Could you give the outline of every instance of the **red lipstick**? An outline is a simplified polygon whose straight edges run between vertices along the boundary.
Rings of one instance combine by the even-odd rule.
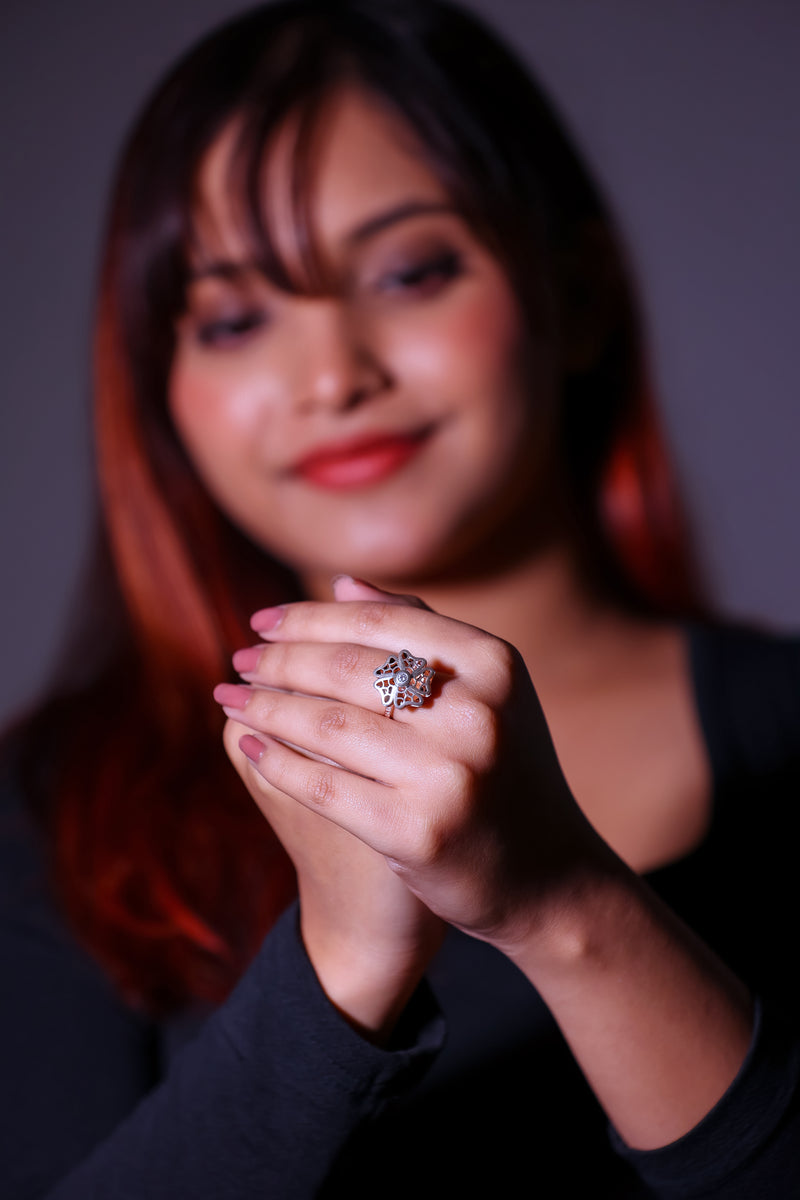
[[[418,451],[432,432],[429,428],[411,433],[377,434],[366,435],[320,447],[301,459],[292,469],[293,474],[320,488],[339,491],[365,487],[381,482],[404,466]]]

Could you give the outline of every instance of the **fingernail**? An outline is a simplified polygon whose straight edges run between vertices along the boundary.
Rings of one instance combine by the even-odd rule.
[[[252,672],[257,668],[263,650],[263,646],[256,646],[254,647],[248,647],[237,650],[232,657],[232,663],[235,670],[239,673]]]
[[[345,574],[336,575],[332,580],[332,584],[334,591],[339,583],[347,583],[366,588],[372,591],[383,593],[383,589],[379,588],[371,582],[360,578]]]
[[[282,619],[285,612],[285,605],[280,605],[267,608],[260,610],[253,614],[250,622],[251,626],[255,631],[263,633],[276,628]]]
[[[251,762],[255,763],[259,762],[266,748],[262,742],[257,738],[249,733],[241,737],[239,741],[239,747],[244,754]]]
[[[214,698],[226,711],[230,710],[238,712],[245,708],[251,694],[251,689],[241,685],[221,683],[214,688],[213,694]]]

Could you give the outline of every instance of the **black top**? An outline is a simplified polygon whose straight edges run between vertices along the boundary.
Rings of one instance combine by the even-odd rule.
[[[281,918],[230,999],[212,1015],[192,1012],[158,1026],[130,1012],[63,927],[47,896],[40,850],[10,780],[0,799],[0,1025],[0,1193],[5,1197],[231,1200],[248,1197],[468,1195],[723,1197],[727,1200],[786,1200],[800,1196],[800,987],[794,962],[797,889],[790,817],[800,795],[800,638],[778,638],[730,628],[695,629],[689,635],[696,701],[714,773],[714,820],[701,847],[682,861],[648,876],[653,887],[750,985],[760,996],[757,1027],[746,1063],[718,1106],[687,1136],[663,1150],[631,1153],[609,1127],[541,999],[519,971],[491,947],[452,931],[402,1021],[391,1049],[377,1049],[359,1038],[328,1004],[300,943],[294,906]]]

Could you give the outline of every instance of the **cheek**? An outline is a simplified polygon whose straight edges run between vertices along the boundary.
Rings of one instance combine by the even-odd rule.
[[[456,303],[443,305],[437,310],[430,310],[425,319],[406,331],[406,337],[396,345],[396,355],[407,375],[430,383],[460,407],[473,403],[487,412],[507,402],[510,396],[519,392],[522,375],[524,332],[519,308],[515,298],[504,284],[493,287],[476,287],[462,294]]]
[[[454,317],[452,335],[454,345],[462,359],[472,358],[476,364],[482,364],[487,371],[500,372],[517,361],[517,351],[523,340],[523,324],[519,307],[515,297],[504,284],[477,291]]]
[[[472,397],[476,427],[482,426],[485,437],[507,444],[522,439],[540,442],[549,438],[558,403],[558,367],[556,346],[544,331],[532,331],[523,318],[518,299],[504,281],[497,281],[496,286],[480,293],[459,313],[451,331],[453,356],[452,371],[457,372],[466,394]]]
[[[503,280],[492,287],[475,288],[456,305],[444,307],[436,320],[431,320],[410,345],[419,381],[424,371],[429,392],[435,389],[449,411],[457,417],[452,457],[462,477],[470,479],[483,507],[487,509],[510,488],[516,492],[522,479],[532,482],[543,478],[556,447],[559,398],[557,351],[552,339],[532,332],[524,321],[515,295]]]
[[[224,379],[215,368],[202,369],[200,365],[178,357],[173,367],[169,382],[169,411],[177,433],[185,448],[201,472],[206,473],[238,447],[244,446],[255,438],[263,411],[263,405],[252,384],[245,379],[238,379],[235,372],[226,371]]]

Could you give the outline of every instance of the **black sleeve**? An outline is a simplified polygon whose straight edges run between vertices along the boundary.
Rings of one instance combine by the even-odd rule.
[[[800,788],[800,636],[777,636],[745,626],[711,626],[693,629],[690,644],[698,709],[714,775],[714,811],[711,832],[696,854],[650,877],[661,897],[707,942],[758,997],[756,1026],[748,1055],[732,1085],[703,1121],[677,1142],[649,1153],[630,1150],[614,1132],[612,1140],[619,1154],[633,1166],[656,1198],[720,1200],[796,1200],[800,1195],[800,993],[793,934],[797,910],[797,876],[794,823]]]
[[[612,1129],[612,1140],[618,1153],[630,1163],[658,1200],[796,1200],[800,1195],[800,1043],[782,1018],[757,1004],[754,1034],[749,1052],[734,1082],[707,1116],[692,1130],[673,1144],[651,1151],[631,1150]]]
[[[3,1044],[0,1078],[0,1193],[8,1200],[102,1200],[221,1199],[258,1196],[312,1197],[349,1136],[424,1070],[441,1042],[442,1020],[424,984],[409,1005],[393,1049],[379,1049],[360,1038],[327,1002],[300,940],[295,906],[283,915],[228,1001],[208,1019],[197,1036],[175,1059],[165,1080],[156,1081],[154,1028],[125,1009],[88,958],[68,940],[40,901],[20,839],[0,837],[0,1028]],[[29,890],[28,904],[16,903]]]

